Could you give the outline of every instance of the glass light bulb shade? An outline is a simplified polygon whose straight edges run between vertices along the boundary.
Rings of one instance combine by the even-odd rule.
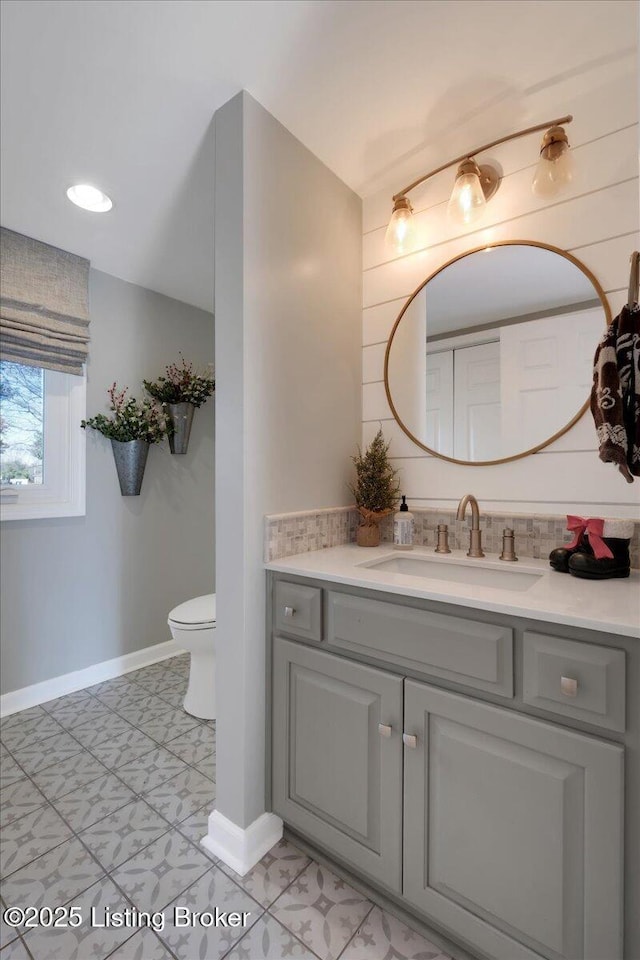
[[[410,206],[403,206],[394,210],[390,220],[385,236],[385,241],[389,247],[399,254],[405,253],[412,249],[415,242],[415,229],[413,223],[412,212]]]
[[[568,146],[557,159],[547,159],[541,155],[536,168],[532,185],[532,190],[535,195],[542,197],[554,196],[572,181],[574,170],[574,162],[572,152]]]
[[[478,220],[483,214],[486,206],[486,201],[478,175],[473,172],[458,174],[449,202],[447,210],[449,216],[457,222],[466,225]]]
[[[97,188],[87,184],[77,184],[68,188],[66,192],[68,199],[76,205],[91,212],[107,212],[112,209],[113,204],[111,199],[107,195]]]

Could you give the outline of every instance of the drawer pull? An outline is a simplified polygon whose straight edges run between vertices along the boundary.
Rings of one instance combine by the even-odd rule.
[[[562,694],[568,697],[576,697],[578,690],[578,682],[576,679],[563,676],[562,675],[560,685]]]
[[[295,614],[295,608],[294,608],[290,606],[285,606],[284,609],[284,616],[287,618],[292,618]]]
[[[386,738],[390,738],[392,733],[392,726],[390,725],[379,723],[378,725],[378,729],[380,736]]]
[[[416,735],[411,735],[404,732],[402,738],[405,746],[414,750],[417,746],[417,741],[418,739]]]

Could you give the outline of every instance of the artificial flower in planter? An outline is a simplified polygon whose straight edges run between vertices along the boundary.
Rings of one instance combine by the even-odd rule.
[[[128,388],[118,391],[115,381],[108,391],[112,416],[99,414],[92,418],[81,422],[82,428],[93,428],[111,441],[122,496],[138,496],[140,492],[150,444],[160,442],[167,433],[166,419],[161,407],[157,403],[147,400],[139,401],[132,397],[127,397]]]
[[[151,396],[163,404],[169,423],[168,433],[171,452],[175,454],[183,454],[187,452],[194,410],[202,405],[215,392],[215,377],[195,373],[193,364],[184,360],[181,355],[181,362],[167,365],[166,376],[161,376],[155,381],[143,381],[144,387]]]
[[[361,523],[356,532],[357,543],[361,546],[378,546],[380,541],[379,523],[386,516],[392,513],[398,501],[400,487],[397,480],[398,471],[392,467],[388,457],[389,444],[385,440],[380,429],[363,455],[360,450],[352,459],[356,469],[356,481],[350,488],[361,516]]]

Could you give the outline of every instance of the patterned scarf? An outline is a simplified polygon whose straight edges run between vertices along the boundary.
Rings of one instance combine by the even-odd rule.
[[[594,370],[590,404],[599,442],[599,458],[605,462],[614,462],[630,484],[635,476],[640,476],[640,308],[623,307],[621,312],[608,328],[597,348],[594,360]]]

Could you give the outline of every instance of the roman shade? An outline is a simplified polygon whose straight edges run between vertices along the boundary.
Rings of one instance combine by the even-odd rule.
[[[83,258],[2,227],[0,231],[0,359],[77,375],[83,375],[83,363],[87,360],[89,339],[88,286],[89,261]]]

